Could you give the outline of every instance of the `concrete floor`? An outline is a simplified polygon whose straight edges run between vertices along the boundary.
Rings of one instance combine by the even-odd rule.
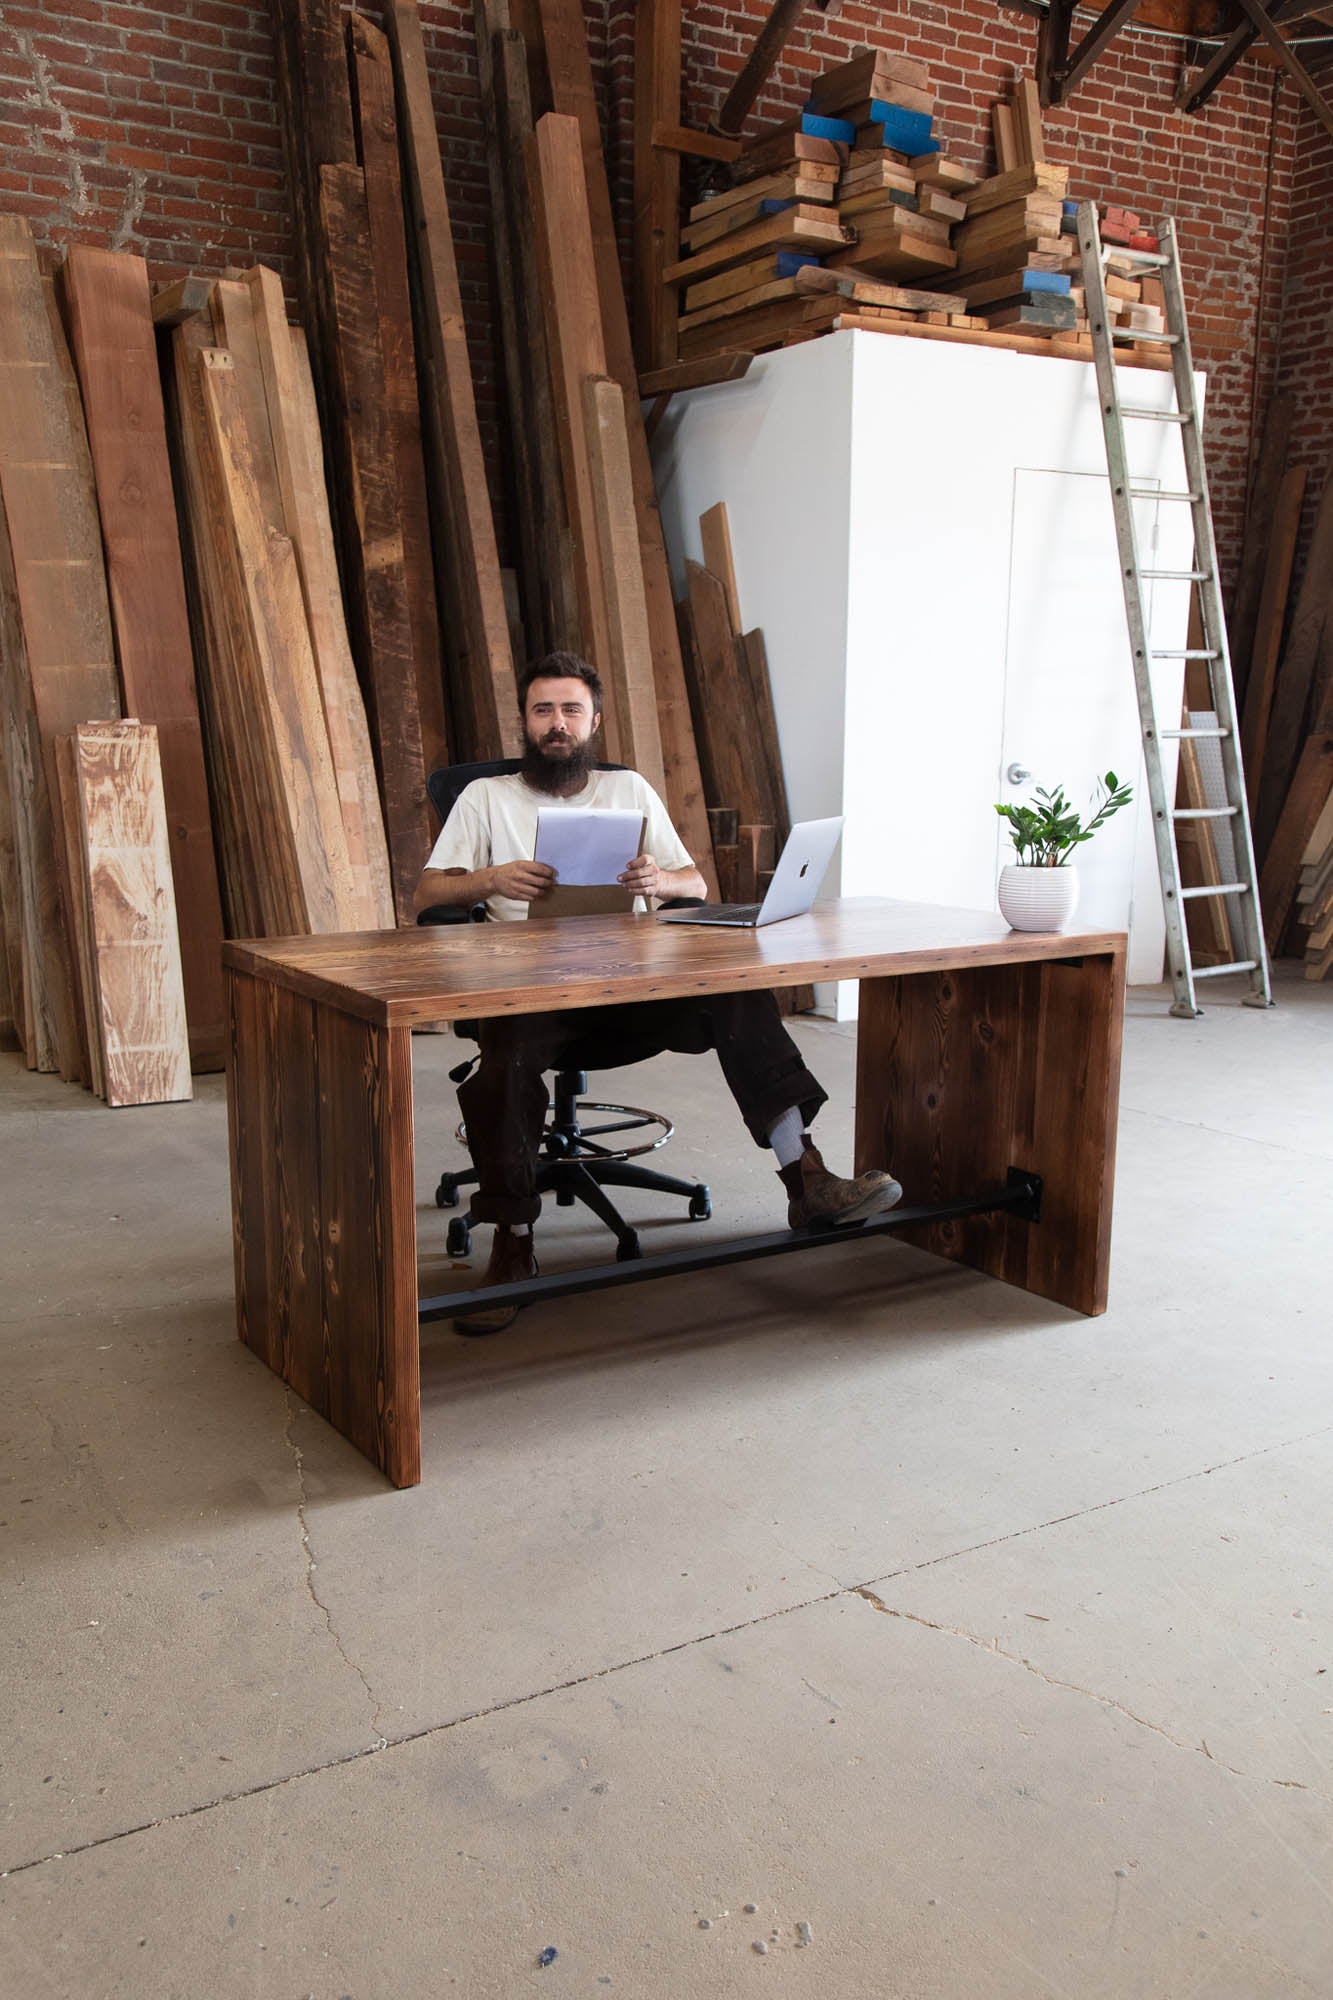
[[[1157,994],[1131,999],[1110,1313],[1093,1323],[885,1242],[549,1306],[494,1343],[424,1335],[424,1484],[397,1494],[234,1340],[222,1080],[204,1079],[194,1106],[118,1112],[0,1058],[3,1623],[0,1992],[29,1999],[254,2000],[502,2000],[531,1993],[669,2000],[779,1992],[828,2000],[1274,2000],[1333,1995],[1333,1707],[1330,1248],[1333,1243],[1333,991],[1289,981],[1267,1017],[1219,1003],[1194,1025],[1170,1021]],[[626,1097],[675,1112],[674,1163],[713,1181],[715,1221],[648,1229],[649,1244],[774,1224],[772,1167],[743,1136],[710,1058],[667,1058],[619,1078]],[[417,1039],[423,1275],[449,1281],[434,1176],[453,1159],[449,1037]],[[820,1123],[827,1151],[848,1154],[853,1034],[813,1022],[797,1030],[836,1100]],[[561,1213],[542,1236],[546,1264],[595,1254],[597,1234]]]

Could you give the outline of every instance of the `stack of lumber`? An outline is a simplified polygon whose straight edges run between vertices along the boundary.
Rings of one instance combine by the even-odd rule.
[[[1035,86],[1025,81],[1005,113],[1003,169],[983,182],[942,152],[934,130],[935,97],[930,72],[923,63],[868,48],[818,79],[801,114],[749,141],[729,170],[731,184],[691,209],[682,242],[689,254],[667,269],[667,280],[681,285],[678,351],[687,362],[796,344],[828,331],[859,330],[1089,356],[1067,169],[1046,163]],[[1159,331],[1160,286],[1115,272],[1111,289],[1127,328]],[[1126,356],[1144,366],[1170,365],[1161,351]],[[1110,210],[1112,240],[1131,241],[1128,229],[1115,236],[1127,211]],[[847,240],[830,241],[835,215]],[[839,290],[832,280],[851,277],[855,290]]]
[[[84,724],[56,739],[62,830],[72,891],[72,941],[79,966],[90,1088],[112,1107],[188,1100],[192,1095],[190,1052],[164,782],[156,727],[134,720]]]
[[[637,766],[662,793],[675,824],[715,890],[706,811],[634,354],[584,16],[579,0],[547,0],[512,8],[505,0],[475,0],[482,89],[495,139],[488,143],[498,268],[496,294],[502,324],[509,454],[518,468],[519,544],[527,565],[537,550],[551,594],[534,609],[531,579],[519,588],[531,653],[549,639],[572,644],[599,667],[605,685],[604,736],[607,757]],[[756,225],[776,237],[808,208],[822,218],[828,206],[802,203]],[[747,252],[730,242],[698,253],[717,271]],[[813,225],[843,241],[837,223]]]
[[[183,318],[173,331],[174,435],[192,562],[199,670],[228,914],[234,934],[269,937],[391,927],[395,893],[405,921],[424,850],[393,856],[393,887],[365,712],[358,688],[338,589],[318,424],[302,336],[288,325],[281,286],[275,274],[260,268],[211,286],[205,311]],[[381,708],[380,748],[394,719]]]
[[[722,900],[747,902],[762,899],[790,830],[790,817],[763,632],[743,629],[726,504],[720,501],[699,518],[703,562],[686,561],[686,598],[678,605],[690,702],[694,720],[719,889]],[[797,1006],[814,1005],[803,988]]]

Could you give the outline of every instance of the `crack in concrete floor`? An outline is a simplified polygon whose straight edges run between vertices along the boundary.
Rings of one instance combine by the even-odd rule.
[[[1301,1791],[1323,1803],[1329,1796],[1293,1780],[1260,1778],[1214,1758],[1206,1743],[1189,1743],[1111,1697],[1048,1674],[1028,1660],[974,1634],[887,1605],[869,1583],[845,1585],[798,1602],[562,1681],[391,1738],[380,1734],[370,1746],[158,1816],[72,1846],[33,1857],[0,1871],[1,1880],[248,1799],[276,1792],[292,1784],[535,1702],[681,1653],[844,1598],[857,1596],[880,1613],[961,1639],[1027,1671],[1054,1688],[1079,1693],[1193,1755],[1199,1755],[1243,1782]],[[883,1583],[1144,1498],[1330,1433],[1333,1426],[1325,1426],[1135,1492],[927,1560],[878,1579]],[[301,1497],[298,1510],[307,1565],[307,1586],[341,1657],[358,1676],[373,1707],[372,1727],[378,1728],[382,1708],[361,1668],[348,1656],[313,1583],[314,1558],[305,1513],[307,1502],[300,1449],[290,1431],[297,1412],[288,1394],[287,1440],[294,1454]]]
[[[365,1692],[371,1710],[372,1752],[386,1748],[388,1741],[380,1726],[382,1707],[363,1669],[348,1654],[334,1625],[329,1607],[321,1599],[315,1586],[314,1575],[318,1565],[310,1537],[307,1515],[308,1498],[304,1474],[304,1454],[294,1434],[294,1425],[300,1413],[289,1391],[284,1389],[286,1412],[284,1437],[293,1457],[298,1488],[297,1514],[306,1566],[304,1579],[308,1593],[340,1658],[357,1677]]]

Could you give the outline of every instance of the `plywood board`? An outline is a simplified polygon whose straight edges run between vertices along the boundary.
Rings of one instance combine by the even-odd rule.
[[[101,1053],[101,1079],[107,1104],[121,1106],[185,1100],[192,1096],[188,1035],[167,822],[156,731],[151,724],[129,722],[84,725],[73,733],[73,748],[85,872],[86,909]]]

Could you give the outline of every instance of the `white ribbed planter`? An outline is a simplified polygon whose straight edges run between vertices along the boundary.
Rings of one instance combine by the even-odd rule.
[[[1080,893],[1077,867],[1067,864],[1054,868],[1006,864],[1002,869],[998,886],[999,909],[1012,928],[1026,931],[1051,932],[1065,929],[1075,913]]]

